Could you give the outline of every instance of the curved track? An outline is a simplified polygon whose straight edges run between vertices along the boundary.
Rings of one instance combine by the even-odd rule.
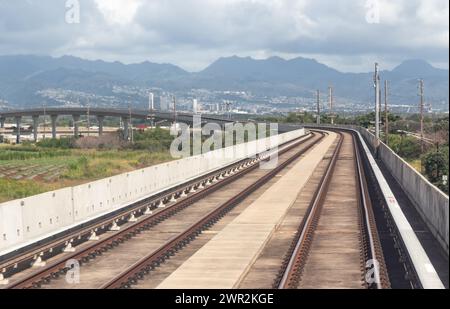
[[[17,271],[11,277],[11,284],[5,288],[95,288],[112,289],[133,287],[149,274],[187,246],[202,233],[214,225],[238,205],[246,206],[242,202],[274,178],[323,139],[327,133],[323,131],[314,131],[310,136],[289,143],[281,147],[278,167],[268,171],[257,168],[260,162],[268,159],[269,153],[256,159],[244,160],[132,206],[122,212],[101,220],[43,246],[38,247],[8,261],[5,265]],[[258,274],[274,288],[286,289],[337,288],[356,288],[385,289],[391,286],[372,205],[372,201],[359,144],[356,135],[347,131],[338,132],[335,143],[328,151],[304,195],[300,194],[297,200],[303,198],[304,205],[300,219],[296,220],[287,213],[286,218],[297,232],[284,236],[286,240],[283,248],[275,244],[269,251],[277,257],[279,261],[276,265],[270,257],[271,276],[265,269]],[[66,282],[64,277],[71,269],[70,260],[80,263],[84,281],[81,285],[73,286]],[[41,267],[27,269],[31,262]],[[72,246],[77,248],[75,252],[70,252]],[[47,261],[46,265],[38,265],[42,261]],[[22,273],[18,271],[21,267],[25,269]]]
[[[257,159],[245,160],[187,184],[174,191],[167,192],[149,200],[133,205],[124,212],[102,221],[96,222],[81,231],[64,236],[49,244],[36,248],[8,261],[5,265],[16,271],[11,277],[11,284],[5,288],[37,288],[57,283],[64,274],[71,270],[70,261],[78,261],[82,266],[108,255],[114,256],[114,252],[118,251],[117,260],[123,255],[118,250],[123,246],[146,235],[152,237],[153,233],[149,232],[163,223],[171,221],[178,216],[178,221],[193,222],[188,226],[180,229],[180,233],[175,231],[172,236],[168,234],[154,243],[154,250],[150,249],[151,254],[143,257],[123,272],[118,275],[112,272],[114,279],[107,283],[99,281],[98,284],[107,288],[128,286],[144,274],[161,263],[196,237],[202,230],[206,229],[219,219],[250,193],[274,176],[277,172],[299,157],[323,138],[323,133],[314,133],[310,136],[283,146],[281,151],[282,163],[273,171],[262,173],[257,169],[258,163],[267,157],[261,157]],[[195,211],[196,203],[248,177],[258,179],[245,189],[238,192],[218,207],[199,207]],[[36,269],[26,269],[31,260],[32,265],[40,267]],[[26,270],[22,273],[18,272],[19,267]],[[128,263],[133,259],[124,259],[124,263]],[[46,265],[38,265],[42,261],[47,261]],[[70,252],[73,247],[78,249],[74,252]],[[185,220],[189,215],[193,216],[189,220]],[[124,252],[129,256],[134,256],[129,252]]]
[[[337,288],[389,288],[390,284],[378,235],[358,146],[353,135],[349,133],[339,133],[339,140],[329,163],[303,219],[284,263],[274,284],[274,288]]]

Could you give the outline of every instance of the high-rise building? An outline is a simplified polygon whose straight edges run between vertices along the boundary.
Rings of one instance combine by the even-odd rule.
[[[152,93],[150,93],[149,96],[149,110],[153,111],[154,110],[155,110],[154,98],[154,94]]]
[[[198,101],[199,100],[195,99],[193,101],[193,111],[194,113],[198,113],[199,111],[199,106]]]

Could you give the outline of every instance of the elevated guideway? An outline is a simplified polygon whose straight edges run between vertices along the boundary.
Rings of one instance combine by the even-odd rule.
[[[254,160],[258,156],[273,148],[305,137],[306,132],[303,128],[294,131],[210,152],[200,155],[166,163],[86,184],[0,204],[0,242],[0,263],[15,255],[31,250],[31,256],[37,263],[48,250],[53,250],[52,246],[48,247],[44,245],[42,251],[38,248],[52,239],[63,239],[62,245],[69,246],[74,243],[76,239],[72,237],[65,239],[64,235],[70,233],[79,228],[83,229],[84,233],[95,235],[98,227],[86,231],[87,227],[94,221],[112,215],[112,219],[102,226],[115,225],[116,221],[133,219],[134,215],[133,211],[120,215],[124,211],[137,205],[144,207],[157,207],[175,200],[188,187],[190,191],[193,184],[205,177],[210,178],[212,174],[219,173],[218,178],[222,179],[223,169],[247,160]],[[7,272],[8,268],[2,267],[3,272]],[[150,204],[151,199],[157,201]]]
[[[372,152],[363,131],[357,128],[314,128],[309,131],[292,126],[290,131],[273,138],[253,142],[258,150],[242,155],[241,149],[245,144],[234,146],[234,153],[241,153],[239,157],[203,156],[184,159],[188,170],[178,161],[160,165],[147,176],[145,170],[137,171],[138,180],[129,174],[77,189],[72,188],[71,198],[77,201],[68,211],[88,211],[92,201],[95,213],[83,213],[85,221],[74,221],[58,230],[44,231],[39,236],[6,247],[0,283],[9,288],[78,288],[58,277],[67,271],[66,262],[74,259],[81,262],[87,279],[78,286],[88,288],[242,288],[268,288],[257,283],[261,280],[272,283],[274,288],[390,288],[442,288],[448,286],[448,262],[440,265],[424,244],[416,225],[412,225],[383,171]],[[0,210],[11,219],[16,215],[11,210],[23,209],[40,196],[13,202]],[[29,229],[27,225],[14,226],[7,222],[0,222],[0,227],[10,224],[6,237],[16,237]],[[275,153],[273,148],[280,145],[279,162],[268,170],[260,169]],[[114,207],[96,208],[97,199],[109,198],[115,202]],[[159,190],[148,192],[145,186],[164,180]],[[80,189],[89,192],[101,192],[99,196],[88,193],[86,199],[80,199]],[[122,184],[142,186],[116,192]],[[101,188],[117,181],[112,193]],[[116,202],[113,198],[123,192],[126,201]],[[38,226],[50,218],[35,217]],[[324,257],[331,257],[338,265],[330,265]],[[109,261],[114,261],[114,268],[110,267]],[[28,210],[37,208],[32,203]],[[21,232],[15,236],[18,226]],[[371,277],[371,265],[375,267]]]
[[[91,116],[97,118],[99,129],[99,135],[103,135],[103,130],[105,117],[113,117],[120,118],[124,126],[124,133],[127,138],[129,134],[129,128],[132,120],[148,120],[154,122],[164,121],[185,123],[188,124],[193,124],[193,115],[199,115],[185,112],[170,112],[128,109],[114,109],[100,108],[78,107],[74,108],[62,107],[50,107],[48,108],[38,108],[18,110],[0,110],[0,128],[3,129],[5,125],[6,119],[13,119],[17,129],[16,130],[17,142],[20,142],[21,133],[20,129],[23,118],[28,117],[32,118],[33,122],[33,131],[34,139],[37,140],[39,121],[40,117],[48,116],[51,120],[51,125],[52,137],[56,139],[57,133],[56,123],[59,116],[72,116],[74,124],[74,135],[79,136],[79,122],[81,116]],[[215,123],[222,125],[229,123],[233,123],[233,121],[224,117],[220,117],[211,115],[202,115],[202,124],[207,123]]]

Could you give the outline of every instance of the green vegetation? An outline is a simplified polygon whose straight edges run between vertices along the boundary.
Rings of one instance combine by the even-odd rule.
[[[420,139],[406,134],[405,132],[420,134],[420,120],[419,115],[415,114],[402,117],[395,115],[389,114],[389,137],[388,144],[391,149],[406,160],[434,184],[448,194],[448,181],[445,181],[443,177],[448,176],[449,146],[449,117],[434,115],[424,117],[424,136],[430,141],[424,144],[425,150],[422,155],[422,152]],[[367,128],[373,127],[375,115],[373,112],[369,114],[355,117],[354,123]],[[384,131],[381,136],[385,140]],[[382,125],[384,126],[384,116]]]
[[[29,147],[26,146],[22,147],[4,147],[0,148],[0,161],[23,160],[35,159],[46,158],[53,158],[70,155],[70,151],[64,150],[49,150],[33,147]]]
[[[430,152],[423,156],[423,162],[424,170],[425,174],[430,181],[437,186],[443,191],[448,193],[449,188],[448,181],[443,181],[443,176],[448,176],[449,168],[449,148],[447,147],[438,151]]]
[[[172,160],[169,150],[173,138],[167,130],[157,129],[141,132],[134,132],[135,144],[122,141],[115,135],[106,135],[100,138],[88,137],[75,140],[71,138],[55,139],[47,139],[35,144],[25,143],[21,145],[12,146],[8,145],[0,146],[0,202],[18,198],[22,198],[60,188],[79,184],[119,174]]]
[[[390,134],[389,137],[389,144],[390,148],[400,156],[408,160],[412,160],[420,158],[421,146],[417,139],[413,137],[396,134]]]
[[[448,175],[449,131],[449,119],[448,115],[443,116],[435,115],[426,115],[424,118],[424,134],[428,141],[425,145],[425,150],[423,154],[422,153],[420,138],[405,134],[407,132],[419,134],[420,130],[420,119],[418,114],[398,115],[388,113],[389,127],[389,137],[387,142],[390,148],[407,161],[418,171],[422,173],[434,184],[448,194],[448,181],[445,181],[443,177]],[[308,124],[316,123],[316,118],[314,113],[304,112],[298,113],[290,113],[286,116],[277,116],[261,117],[255,118],[259,121],[265,121],[283,123]],[[373,129],[375,121],[375,112],[366,114],[353,116],[344,116],[336,115],[334,124],[355,125]],[[384,130],[385,122],[384,113],[381,114],[382,128],[381,137],[386,143],[386,138]],[[329,115],[323,114],[321,117],[321,123],[332,123]]]
[[[33,181],[19,181],[8,179],[0,178],[0,202],[22,198],[46,192],[54,189],[53,185],[43,184],[39,184]]]
[[[37,143],[37,146],[43,148],[53,148],[66,149],[70,149],[74,148],[75,139],[73,138],[62,138],[60,139],[45,139]]]
[[[64,187],[71,186],[107,177],[172,160],[169,151],[173,139],[168,130],[158,128],[141,132],[134,132],[134,143],[121,141],[118,135],[106,135],[100,138],[88,137],[77,139],[69,138],[55,139],[46,139],[36,144],[26,143],[14,146],[8,145],[0,145],[0,202],[32,195]],[[443,180],[443,176],[448,175],[449,131],[448,117],[427,117],[425,123],[425,133],[427,138],[436,142],[436,146],[430,144],[426,144],[426,151],[422,155],[420,142],[418,139],[399,132],[404,131],[417,133],[420,127],[417,115],[410,115],[402,117],[390,114],[390,133],[388,142],[390,147],[443,191],[448,193],[448,184]],[[258,117],[257,121],[262,121],[284,123],[316,123],[314,113],[291,113],[285,116]],[[373,127],[375,115],[371,114],[350,117],[336,116],[335,124],[359,125],[369,128]],[[321,119],[322,123],[330,123],[331,119],[326,115],[322,115]],[[202,136],[203,141],[208,137]],[[249,140],[247,135],[244,140]]]
[[[169,149],[172,142],[174,138],[170,134],[169,130],[164,130],[160,128],[155,129],[142,132],[137,132],[134,137],[135,143],[132,145],[133,149],[140,150],[146,150],[152,152],[160,152]]]

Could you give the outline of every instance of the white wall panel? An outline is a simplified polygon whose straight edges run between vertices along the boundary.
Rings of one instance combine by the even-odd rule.
[[[193,157],[170,162],[70,188],[63,189],[23,199],[0,204],[0,253],[6,253],[8,248],[20,246],[24,242],[33,241],[50,236],[51,233],[124,207],[131,203],[183,182],[218,169],[237,161],[256,155],[256,149],[263,151],[280,143],[286,142],[304,135],[305,131],[301,129],[274,137],[234,146],[227,150],[221,149]]]

